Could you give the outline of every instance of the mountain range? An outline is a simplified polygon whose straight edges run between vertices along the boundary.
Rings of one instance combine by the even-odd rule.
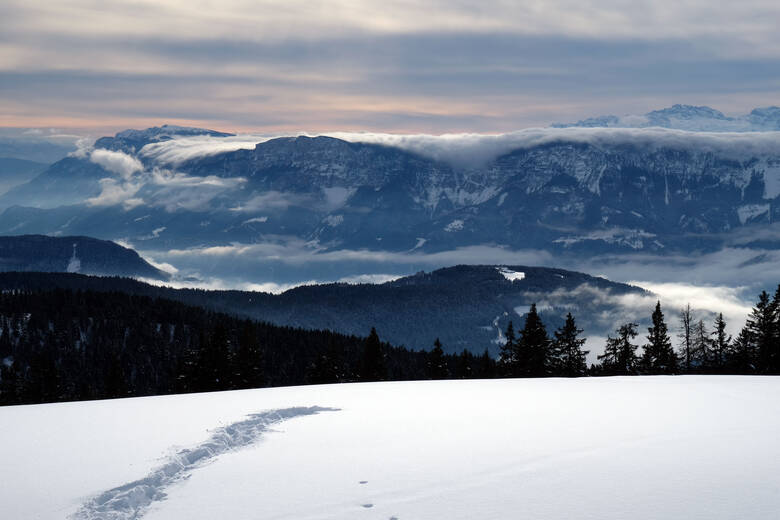
[[[572,123],[557,123],[552,126],[561,128],[572,127],[624,127],[635,128],[658,127],[691,131],[722,132],[741,132],[774,131],[780,130],[780,107],[774,106],[753,109],[749,114],[737,116],[727,116],[720,111],[707,106],[697,106],[677,104],[671,107],[652,111],[642,115],[627,115],[621,116],[609,115],[589,118]]]
[[[143,154],[149,144],[181,138],[162,127],[141,131],[129,131],[98,140],[93,150],[58,161],[31,181],[0,196],[0,233],[85,234],[105,239],[123,238],[148,250],[296,240],[313,250],[362,249],[438,251],[477,244],[496,244],[513,248],[534,248],[565,253],[713,250],[723,246],[732,231],[769,225],[780,217],[780,135],[770,132],[726,140],[669,130],[557,129],[541,144],[519,146],[478,166],[462,167],[398,147],[318,136],[281,137],[260,142],[255,147],[201,155],[179,163],[166,163]],[[207,130],[174,130],[214,141],[228,135]]]

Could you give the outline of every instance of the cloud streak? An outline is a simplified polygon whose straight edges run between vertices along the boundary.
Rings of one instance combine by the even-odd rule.
[[[154,168],[147,170],[137,158],[123,152],[100,149],[96,149],[89,152],[83,150],[76,153],[83,155],[89,154],[90,161],[101,166],[115,176],[104,178],[99,181],[101,190],[99,195],[85,200],[86,204],[93,206],[106,206],[121,205],[127,210],[143,205],[161,207],[170,212],[182,209],[196,211],[208,210],[211,201],[225,192],[236,189],[245,184],[246,179],[240,177],[230,178],[214,176],[192,176],[167,169]]]
[[[429,158],[467,167],[479,166],[511,151],[560,142],[582,143],[604,148],[626,145],[651,150],[666,148],[676,150],[694,150],[700,153],[710,153],[737,160],[746,160],[759,155],[780,156],[780,132],[741,133],[697,132],[658,128],[530,128],[513,132],[497,134],[445,134],[441,135],[335,132],[312,133],[304,132],[296,134],[309,136],[324,135],[349,141],[376,144],[403,149]],[[228,138],[200,137],[184,137],[145,146],[141,151],[141,156],[175,166],[196,158],[242,149],[254,149],[257,144],[288,135],[247,134]]]

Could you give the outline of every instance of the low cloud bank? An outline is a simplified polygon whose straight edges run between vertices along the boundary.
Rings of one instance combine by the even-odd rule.
[[[475,167],[517,149],[525,149],[557,142],[571,142],[603,147],[630,145],[652,150],[666,148],[712,153],[737,160],[750,158],[759,155],[777,155],[780,148],[780,132],[727,133],[719,132],[693,132],[653,127],[649,128],[533,128],[499,134],[445,134],[441,135],[332,132],[317,134],[306,133],[294,134],[307,136],[324,135],[349,141],[377,144],[399,148],[460,167]],[[163,164],[176,165],[195,158],[242,149],[253,149],[258,144],[283,135],[249,134],[223,138],[203,136],[193,137],[181,137],[168,141],[146,145],[140,152],[142,156],[156,160]]]

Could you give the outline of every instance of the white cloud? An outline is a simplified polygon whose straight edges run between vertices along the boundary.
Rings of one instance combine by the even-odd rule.
[[[260,217],[256,217],[248,219],[242,222],[242,225],[245,225],[253,223],[265,223],[269,220],[267,216],[262,216]]]
[[[86,199],[86,203],[91,206],[109,206],[123,204],[128,204],[130,208],[139,204],[140,199],[134,197],[140,189],[143,184],[136,182],[125,182],[112,178],[104,178],[99,181],[101,188],[101,193],[97,196]]]
[[[82,159],[89,157],[92,151],[95,140],[93,138],[85,137],[80,138],[75,141],[76,150],[67,154],[71,157],[74,157]]]
[[[471,167],[483,164],[499,156],[518,149],[525,149],[561,141],[590,144],[599,147],[612,147],[616,145],[632,145],[650,150],[665,148],[710,152],[734,159],[746,159],[759,155],[777,155],[780,148],[780,132],[727,133],[723,132],[696,132],[659,128],[530,128],[513,132],[497,134],[444,134],[440,135],[333,132],[295,134],[310,136],[325,135],[353,142],[371,143],[395,147],[458,166]],[[242,149],[253,149],[255,145],[283,135],[239,135],[232,138],[199,137],[195,138],[185,137],[148,145],[141,150],[142,155],[168,164],[178,164],[189,159]]]
[[[396,280],[407,275],[379,274],[360,274],[340,278],[337,282],[352,284],[381,284]]]
[[[273,190],[261,193],[253,196],[244,202],[229,209],[234,212],[252,212],[280,210],[284,210],[291,206],[298,206],[306,204],[309,200],[308,197],[302,195],[282,192]]]
[[[324,251],[318,244],[304,241],[294,237],[277,237],[276,241],[270,241],[257,244],[237,244],[183,249],[173,249],[166,253],[173,258],[182,257],[198,257],[247,258],[265,261],[280,261],[287,264],[326,263],[349,261],[392,263],[403,265],[412,265],[421,264],[435,266],[462,264],[544,265],[553,265],[553,258],[550,253],[534,250],[512,250],[502,247],[486,245],[461,247],[453,250],[432,253],[412,252],[408,253],[365,249]]]
[[[90,154],[90,161],[101,166],[105,169],[118,175],[125,180],[130,180],[134,174],[141,172],[144,168],[142,163],[136,158],[120,151],[114,151],[103,149],[95,149]]]

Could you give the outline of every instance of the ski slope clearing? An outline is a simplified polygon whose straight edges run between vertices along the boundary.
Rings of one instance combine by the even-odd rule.
[[[600,519],[776,519],[780,504],[780,377],[687,376],[657,377],[374,383],[282,388],[90,402],[0,408],[1,516],[8,519],[143,520],[268,519]]]

